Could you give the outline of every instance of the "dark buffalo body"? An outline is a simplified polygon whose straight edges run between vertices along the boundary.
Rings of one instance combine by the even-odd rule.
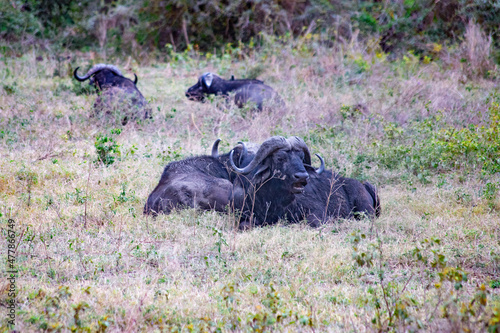
[[[355,179],[342,177],[330,170],[326,170],[320,174],[312,173],[304,192],[296,196],[296,201],[291,205],[287,216],[290,220],[295,222],[306,219],[309,225],[316,227],[330,219],[347,218],[359,218],[363,216],[372,217],[379,216],[381,211],[379,198],[374,186],[368,182],[362,183]]]
[[[195,208],[203,210],[211,210],[224,211],[227,205],[231,202],[233,186],[232,183],[237,176],[229,166],[230,153],[219,156],[218,151],[218,145],[221,140],[216,140],[213,146],[211,156],[206,155],[188,158],[184,160],[172,162],[167,165],[164,170],[159,183],[150,195],[144,208],[144,214],[149,214],[156,215],[160,213],[169,214],[173,209],[190,208]],[[236,153],[232,156],[235,164],[246,163],[246,161],[241,155],[245,147],[245,152],[244,156],[250,156],[247,151],[245,146],[241,145],[234,148]]]
[[[241,108],[248,103],[253,103],[258,110],[262,110],[265,105],[270,104],[283,105],[284,103],[278,94],[269,86],[262,81],[253,79],[236,79],[227,80],[223,79],[218,76],[211,73],[206,73],[199,77],[198,82],[187,90],[186,95],[190,100],[204,102],[207,95],[214,95],[227,97],[234,92],[234,101],[237,106]]]
[[[144,209],[144,214],[151,214],[155,215],[159,213],[169,214],[173,209],[190,207],[205,210],[214,209],[222,212],[229,202],[232,191],[232,184],[229,180],[229,175],[225,166],[216,158],[209,156],[199,156],[190,158],[180,161],[173,162],[167,165],[164,170],[159,183],[150,195]]]
[[[75,69],[74,76],[78,81],[84,81],[88,79],[90,84],[94,86],[98,95],[94,105],[94,115],[107,114],[117,114],[121,119],[122,123],[126,123],[129,119],[146,118],[150,117],[151,109],[148,107],[147,102],[136,86],[137,81],[137,77],[134,73],[135,79],[133,81],[123,76],[121,72],[113,65],[100,64],[93,67],[82,77],[77,74],[78,68]]]

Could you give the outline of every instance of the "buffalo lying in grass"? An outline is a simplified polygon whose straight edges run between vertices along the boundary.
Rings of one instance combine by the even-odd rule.
[[[241,169],[235,166],[232,168],[237,172],[249,175],[242,183],[240,179],[234,181],[233,196],[235,207],[241,207],[243,211],[243,221],[240,225],[244,228],[253,224],[258,225],[275,223],[279,218],[285,218],[292,222],[298,222],[305,219],[310,226],[316,227],[330,219],[347,218],[367,216],[372,218],[380,216],[381,211],[380,200],[375,187],[368,182],[362,183],[355,179],[342,177],[330,170],[325,170],[324,160],[316,153],[321,162],[320,168],[315,169],[310,165],[311,159],[306,147],[302,140],[295,138],[297,146],[302,148],[304,153],[303,165],[308,175],[302,182],[303,187],[294,185],[290,186],[290,182],[298,178],[290,172],[291,167],[286,168],[287,164],[294,165],[294,170],[303,172],[296,161],[292,162],[294,158],[289,153],[286,159],[282,156],[283,152],[278,153],[279,149],[267,156],[268,162],[258,162],[258,157],[254,158],[253,164]],[[248,157],[244,157],[243,161],[249,161],[253,157],[263,152],[259,152]],[[272,154],[276,154],[274,165],[270,162]],[[260,173],[269,173],[261,178]],[[276,141],[283,141],[283,137]],[[269,178],[270,173],[275,176]],[[269,147],[268,151],[274,150]]]
[[[158,185],[149,196],[144,209],[144,214],[149,214],[156,215],[160,213],[169,214],[173,209],[186,208],[195,208],[203,210],[209,210],[224,211],[227,205],[231,203],[233,186],[232,181],[236,176],[228,166],[229,154],[219,155],[218,150],[218,146],[220,139],[215,141],[212,150],[212,155],[206,155],[193,157],[182,160],[169,163],[165,168]],[[243,150],[245,152],[244,156],[249,156],[247,150],[246,146],[240,145],[234,148],[236,152],[232,157],[235,164],[246,163],[242,157]]]
[[[248,103],[253,103],[260,112],[264,106],[272,106],[273,104],[281,106],[285,104],[280,96],[269,86],[262,81],[253,79],[236,79],[226,80],[212,73],[206,73],[199,77],[198,82],[186,91],[186,97],[191,100],[195,101],[204,102],[208,95],[212,95],[223,96],[228,98],[231,93],[234,93],[234,102],[240,109]]]
[[[266,139],[248,164],[241,168],[234,164],[231,151],[229,160],[233,170],[242,176],[235,179],[233,186],[233,197],[235,209],[241,209],[242,219],[240,227],[245,228],[252,225],[258,225],[272,224],[285,217],[290,205],[295,202],[296,195],[303,192],[309,179],[309,173],[315,173],[311,166],[311,157],[308,149],[303,140],[297,137],[286,138],[278,136]]]
[[[346,218],[379,217],[381,212],[380,200],[375,186],[367,182],[363,183],[355,179],[342,177],[330,170],[326,170],[322,172],[311,173],[308,183],[303,192],[297,195],[295,202],[291,205],[287,215],[288,219],[294,222],[306,219],[309,225],[316,227],[330,219]],[[321,170],[324,165],[324,160],[320,157],[322,164]]]
[[[148,118],[152,110],[148,107],[147,102],[136,86],[137,82],[137,77],[134,73],[135,80],[133,81],[123,76],[120,70],[113,65],[99,64],[94,66],[83,76],[78,75],[79,66],[75,69],[74,74],[75,79],[81,82],[89,80],[89,84],[95,87],[98,96],[94,104],[94,115],[104,115],[108,116],[113,115],[123,124],[127,123],[129,119]]]
[[[230,153],[219,155],[218,146],[220,140],[216,140],[213,146],[211,155],[200,156],[170,163],[165,168],[159,183],[150,195],[144,208],[144,214],[170,213],[173,209],[190,207],[205,210],[225,211],[228,205],[236,211],[241,213],[240,228],[245,228],[276,223],[280,218],[296,222],[306,219],[311,226],[316,227],[332,218],[373,217],[380,215],[380,201],[374,186],[369,183],[362,183],[354,179],[341,177],[330,170],[324,170],[324,162],[320,155],[321,167],[316,169],[311,166],[311,157],[305,142],[297,137],[272,137],[259,145],[252,145],[249,150],[242,141]]]

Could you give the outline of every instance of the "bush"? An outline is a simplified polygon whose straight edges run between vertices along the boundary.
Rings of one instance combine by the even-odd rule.
[[[0,1],[0,41],[4,41],[2,43],[8,44],[22,41],[22,38],[28,35],[32,37],[41,37],[42,30],[42,26],[34,14],[26,10],[27,8],[19,1]]]
[[[165,55],[169,50],[168,45],[176,52],[187,49],[190,45],[197,51],[211,52],[228,44],[249,43],[253,40],[259,42],[261,34],[295,37],[311,33],[320,35],[322,43],[332,46],[334,42],[345,43],[359,37],[365,40],[378,40],[383,52],[402,55],[412,51],[421,58],[436,56],[442,45],[459,42],[459,38],[466,32],[468,22],[480,22],[482,30],[491,35],[492,50],[498,49],[500,37],[498,27],[500,15],[500,9],[491,2],[475,0],[442,1],[426,0],[394,1],[319,1],[313,0],[293,1],[264,0],[260,1],[194,0],[180,1],[166,0],[143,0],[134,2],[130,0],[108,1],[86,0],[82,1],[68,0],[54,2],[46,0],[30,0],[25,2],[19,1],[4,1],[0,3],[0,36],[11,47],[23,49],[39,40],[45,40],[56,46],[56,52],[61,48],[84,49],[98,49],[105,55],[130,55],[137,59],[152,56],[151,51],[160,51]],[[496,52],[493,57],[500,58],[500,53]]]
[[[428,176],[435,173],[460,170],[464,172],[479,170],[487,174],[492,174],[500,171],[500,109],[497,95],[488,110],[490,119],[487,125],[476,125],[472,124],[464,128],[457,128],[447,124],[441,116],[432,116],[422,121],[414,121],[404,130],[400,127],[392,123],[385,126],[385,138],[376,145],[377,149],[376,153],[382,165],[390,169],[395,169],[401,167],[410,171],[420,180],[425,182]]]
[[[98,159],[94,162],[98,163],[102,163],[106,166],[113,164],[117,158],[121,157],[120,145],[116,143],[114,138],[111,136],[115,134],[118,135],[122,132],[120,129],[113,129],[110,136],[98,134],[94,143],[98,157]]]
[[[465,39],[461,47],[461,63],[462,61],[464,71],[469,78],[486,77],[491,75],[494,69],[494,65],[491,58],[492,48],[492,40],[491,35],[487,38],[479,25],[471,21],[466,28]]]

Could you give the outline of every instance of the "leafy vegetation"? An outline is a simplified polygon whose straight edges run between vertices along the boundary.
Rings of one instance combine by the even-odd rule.
[[[365,40],[377,43],[384,52],[402,55],[412,50],[423,59],[435,59],[439,57],[443,48],[460,41],[459,37],[465,33],[468,22],[477,22],[493,39],[496,50],[500,40],[498,33],[500,10],[493,2],[474,0],[445,1],[421,0],[380,2],[376,1],[278,1],[274,0],[256,1],[196,0],[182,1],[144,0],[138,1],[122,0],[114,2],[90,0],[81,1],[69,0],[54,2],[44,0],[14,1],[5,1],[0,2],[2,17],[0,31],[6,51],[11,48],[25,49],[37,43],[43,51],[46,41],[62,52],[64,48],[98,50],[104,54],[130,55],[138,60],[147,58],[150,51],[160,55],[173,51],[180,51],[191,48],[210,52],[229,43],[262,43],[262,34],[282,36],[321,35],[321,42],[328,45],[349,41],[359,34]],[[497,51],[494,56],[498,63],[499,55]]]
[[[463,128],[457,128],[445,122],[440,114],[421,120],[411,122],[405,129],[393,123],[389,123],[384,127],[385,137],[381,142],[373,142],[377,149],[374,153],[380,157],[383,165],[389,168],[402,168],[413,173],[422,181],[426,181],[430,175],[440,173],[453,171],[470,172],[480,169],[484,173],[492,174],[500,172],[500,128],[499,124],[500,114],[497,94],[495,95],[488,109],[488,117],[485,125],[471,124]]]
[[[119,143],[118,145],[113,137],[114,134],[120,135],[121,131],[120,129],[112,129],[110,136],[103,135],[99,135],[96,137],[95,146],[98,157],[97,162],[101,162],[106,166],[110,165],[114,163],[116,159],[120,157],[121,153]]]

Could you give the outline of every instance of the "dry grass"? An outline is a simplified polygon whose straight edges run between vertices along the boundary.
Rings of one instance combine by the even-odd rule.
[[[449,267],[461,267],[470,274],[458,296],[469,301],[479,285],[497,281],[500,271],[500,222],[498,197],[487,202],[480,193],[487,182],[498,182],[498,175],[484,177],[480,173],[462,174],[459,170],[432,178],[427,186],[402,170],[387,169],[372,161],[369,169],[359,170],[355,154],[367,152],[372,143],[384,137],[384,123],[394,122],[401,124],[441,112],[451,125],[485,122],[486,100],[495,89],[490,81],[459,83],[460,73],[442,70],[438,64],[392,63],[354,47],[336,51],[301,43],[270,49],[265,60],[260,52],[236,61],[225,58],[210,62],[186,59],[172,64],[157,63],[147,67],[130,64],[139,77],[139,87],[154,109],[154,120],[125,126],[119,135],[110,135],[110,125],[87,118],[95,96],[74,94],[71,79],[51,76],[58,63],[48,59],[38,63],[32,54],[0,63],[0,75],[4,89],[0,91],[1,132],[0,195],[3,234],[8,216],[16,220],[18,236],[17,263],[19,269],[16,329],[20,331],[52,330],[131,331],[205,330],[240,331],[264,330],[303,331],[370,331],[378,329],[372,322],[376,311],[373,290],[380,296],[379,268],[384,272],[384,286],[403,290],[400,299],[413,299],[407,310],[413,321],[397,320],[393,329],[403,331],[415,327],[418,318],[424,331],[450,331],[459,320],[441,318],[441,309],[452,285],[434,288],[437,277],[424,275],[429,269],[409,254],[426,239],[439,238],[442,242],[433,248],[447,258]],[[313,152],[322,153],[329,166],[348,176],[359,173],[379,187],[382,204],[382,217],[375,221],[336,221],[316,230],[303,225],[265,227],[243,232],[234,229],[232,216],[187,210],[154,219],[142,216],[143,204],[169,160],[208,152],[214,139],[221,136],[223,152],[240,140],[261,141],[274,134],[303,136]],[[262,63],[266,71],[260,77],[279,91],[287,103],[287,112],[246,115],[237,109],[220,110],[213,104],[199,104],[186,100],[184,92],[202,72],[210,70],[225,76],[243,76]],[[120,146],[121,157],[108,167],[92,163],[96,158],[95,138],[100,132],[113,137]],[[367,254],[380,239],[383,257],[375,250],[375,267],[359,267],[353,259],[353,235],[366,235],[356,247]],[[365,105],[362,112],[343,119],[341,106]],[[500,304],[498,289],[489,289],[489,309]],[[345,140],[322,135],[318,128],[345,133]],[[7,295],[1,294],[0,303],[4,304]],[[392,293],[393,308],[398,298]]]
[[[490,73],[496,68],[491,58],[492,39],[491,36],[486,36],[480,26],[473,21],[470,21],[466,29],[465,39],[462,45],[462,50],[464,65],[464,70],[467,76],[470,78],[484,77],[488,75],[492,75],[494,73]]]

